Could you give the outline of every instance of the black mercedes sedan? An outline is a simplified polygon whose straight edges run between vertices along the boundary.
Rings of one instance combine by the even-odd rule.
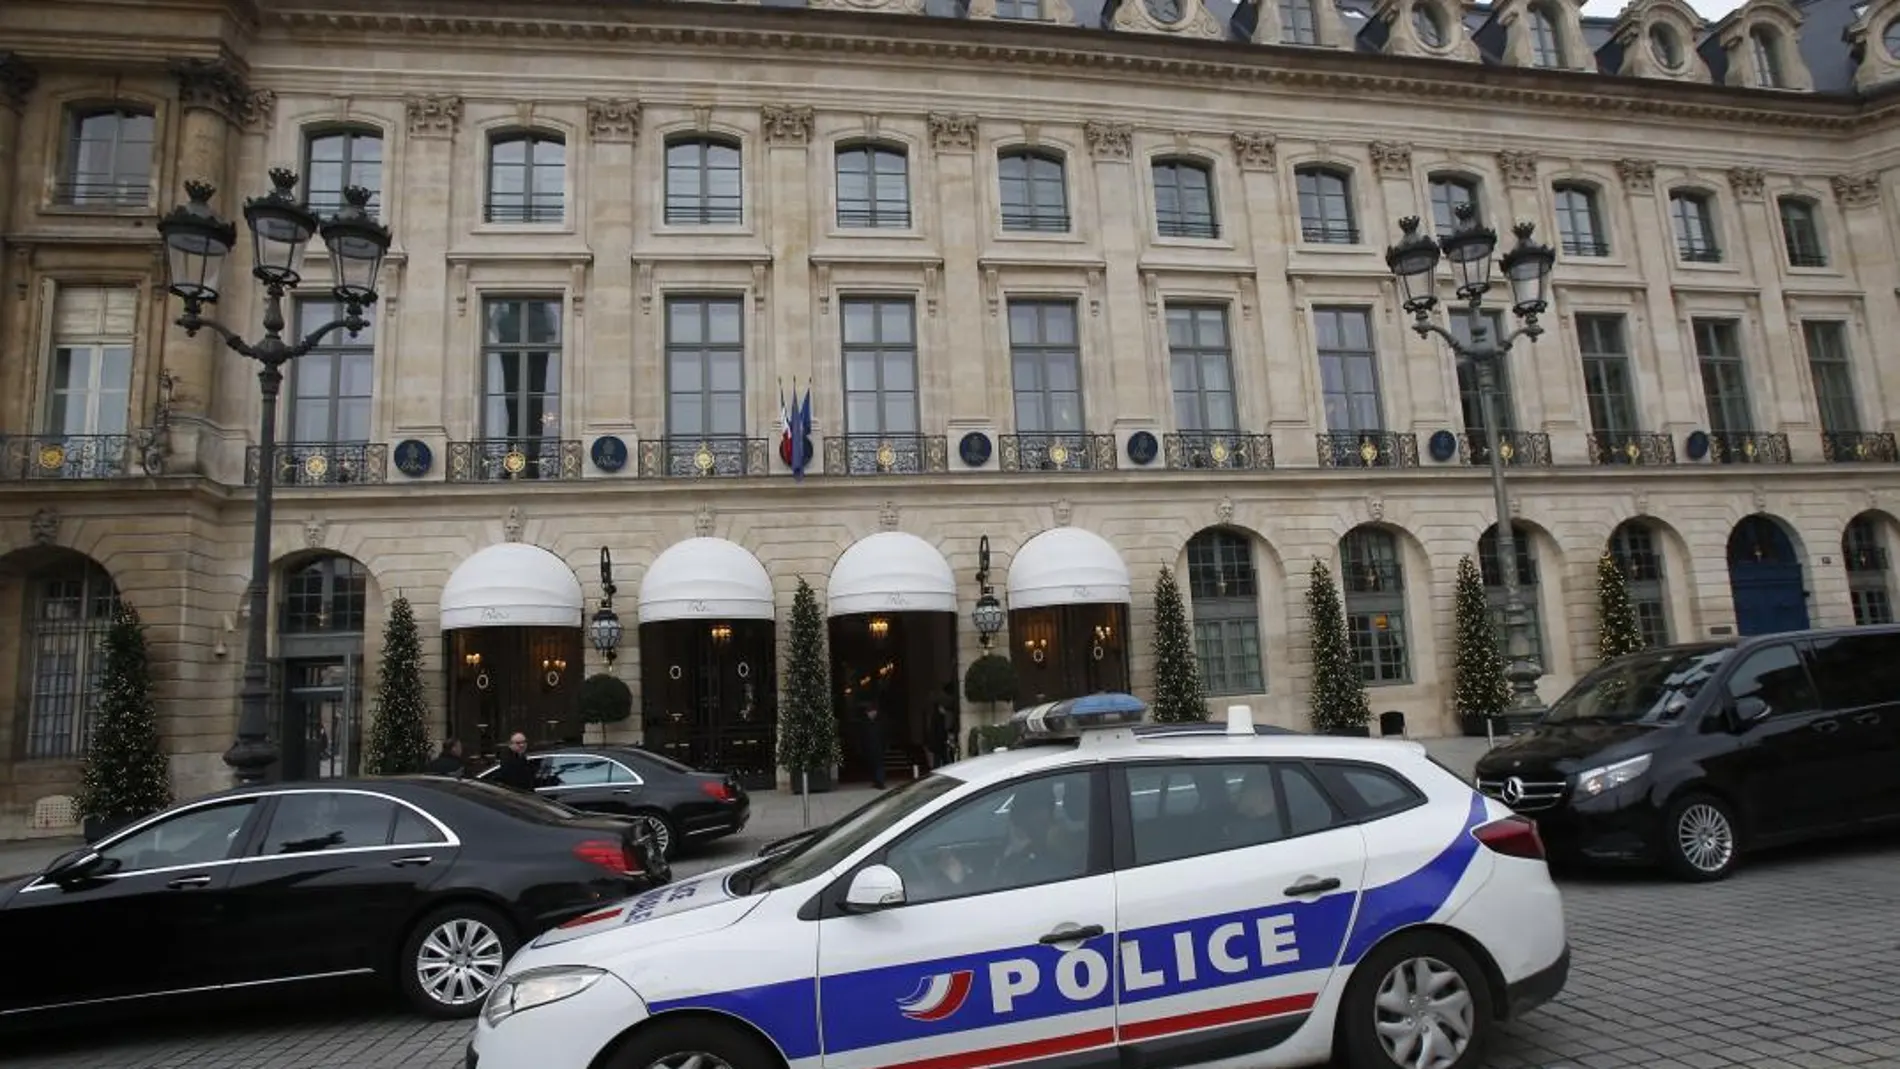
[[[0,1023],[29,1024],[79,1010],[138,1004],[165,997],[277,988],[324,981],[378,980],[395,985],[415,1010],[439,1018],[476,1014],[513,952],[528,939],[608,903],[666,884],[670,874],[656,844],[633,822],[595,817],[488,784],[434,777],[397,777],[266,785],[225,791],[172,807],[56,860],[41,873],[0,884],[0,940],[10,964],[0,972]]]
[[[537,793],[572,808],[631,819],[650,834],[670,859],[683,847],[742,832],[749,818],[749,796],[733,777],[720,773],[698,771],[664,756],[633,746],[581,745],[533,752],[528,756],[534,773]],[[478,775],[483,781],[492,778],[496,770],[493,766]]]

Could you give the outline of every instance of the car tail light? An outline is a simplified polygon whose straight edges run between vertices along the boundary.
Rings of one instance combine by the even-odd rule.
[[[733,790],[726,782],[706,780],[700,783],[700,791],[716,801],[726,802],[734,801],[736,796]]]
[[[576,857],[618,874],[642,873],[643,867],[631,843],[607,840],[588,840],[575,846],[573,852]]]
[[[1472,833],[1478,841],[1493,851],[1509,856],[1535,860],[1544,860],[1546,856],[1543,842],[1534,821],[1528,818],[1514,815],[1478,827]]]
[[[617,916],[622,912],[621,907],[617,906],[610,909],[592,912],[576,917],[560,925],[561,930],[582,927]]]

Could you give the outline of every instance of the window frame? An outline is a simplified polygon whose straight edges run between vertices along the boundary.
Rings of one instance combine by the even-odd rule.
[[[1562,255],[1597,259],[1610,257],[1611,253],[1600,187],[1580,180],[1554,182],[1552,186],[1553,207]],[[1580,213],[1586,229],[1577,229]]]
[[[1849,520],[1842,530],[1841,548],[1855,626],[1874,626],[1896,623],[1890,579],[1891,557],[1886,533],[1872,515],[1863,512]],[[1855,568],[1851,565],[1857,557],[1872,560],[1872,567]]]
[[[1354,661],[1367,687],[1407,685],[1412,682],[1414,654],[1406,617],[1404,548],[1396,534],[1377,525],[1361,524],[1340,538],[1342,613]],[[1396,652],[1381,645],[1380,634],[1397,634]],[[1367,584],[1356,583],[1352,573],[1362,565],[1371,578]],[[1388,625],[1382,629],[1373,625],[1373,617],[1384,617]],[[1364,617],[1364,628],[1354,621]]]
[[[1197,157],[1175,154],[1154,157],[1150,162],[1150,183],[1155,209],[1155,230],[1157,239],[1215,241],[1223,238],[1214,166],[1211,162]],[[1200,189],[1194,189],[1189,177],[1199,175]],[[1202,204],[1189,203],[1197,196],[1201,198]]]
[[[1541,3],[1531,3],[1526,10],[1526,30],[1532,66],[1543,69],[1562,69],[1565,64],[1562,34],[1546,6]]]
[[[1316,47],[1321,45],[1316,0],[1279,0],[1280,44],[1289,46]]]
[[[746,224],[748,213],[745,142],[737,136],[710,132],[687,132],[668,135],[661,144],[661,222],[666,227],[742,229]],[[712,193],[711,174],[729,172],[734,173],[737,193],[731,197]],[[697,189],[689,196],[675,187],[675,177],[682,174],[693,174]],[[694,148],[696,157],[688,167],[674,162],[675,150]],[[731,167],[713,159],[714,149],[731,154]]]
[[[921,436],[921,384],[919,380],[919,342],[915,299],[907,295],[875,294],[853,294],[838,297],[840,392],[844,402],[843,423],[845,437]],[[908,322],[908,342],[894,343],[883,338],[884,309],[902,305]],[[847,325],[853,307],[869,307],[875,336],[873,341],[850,342]],[[853,354],[872,356],[876,387],[869,391],[851,389],[851,367]],[[886,385],[887,358],[894,356],[907,360],[911,384],[908,390],[892,390]],[[861,428],[852,419],[853,397],[875,397],[877,428]],[[908,412],[909,429],[894,429],[888,425],[890,397],[894,394],[909,393]]]
[[[1053,148],[1015,144],[999,149],[996,155],[999,227],[1012,241],[1028,235],[1070,235],[1074,229],[1074,216],[1067,154]],[[1037,194],[1038,189],[1045,192],[1051,189],[1060,190],[1060,202],[1054,205],[1043,204]],[[1013,205],[1010,194],[1012,183],[1019,187],[1025,199]],[[1039,167],[1055,167],[1055,175],[1037,174]],[[1021,175],[1010,174],[1013,165],[1020,166]]]
[[[915,229],[915,209],[908,147],[896,142],[863,138],[840,141],[833,149],[833,219],[837,229],[854,231],[909,231]],[[846,171],[843,164],[848,156],[864,158],[866,169],[860,172],[866,183],[867,197],[861,203],[867,207],[848,209],[843,187]],[[882,180],[891,177],[891,172],[880,170],[880,163],[890,159],[896,160],[898,168],[894,174],[902,189],[901,208],[889,209],[882,207],[886,202],[878,196]],[[846,211],[855,211],[857,218],[848,220]]]
[[[1327,162],[1311,162],[1294,167],[1294,182],[1302,244],[1327,245],[1358,245],[1363,241],[1358,225],[1354,172],[1345,165]]]
[[[1204,685],[1210,697],[1269,693],[1266,650],[1262,637],[1259,573],[1253,541],[1240,530],[1214,526],[1195,533],[1185,546],[1188,604],[1192,621],[1192,642]],[[1210,568],[1218,575],[1233,573],[1237,578],[1227,593],[1205,591],[1204,580]],[[1216,640],[1222,645],[1221,661],[1227,670],[1217,672],[1212,669],[1207,644]],[[1250,639],[1243,625],[1252,625]]]
[[[1170,395],[1176,431],[1191,434],[1240,434],[1242,422],[1231,327],[1227,304],[1210,301],[1167,302],[1163,309],[1164,325],[1169,363]],[[1209,359],[1217,361],[1224,369],[1227,386],[1225,390],[1209,390],[1204,372]],[[1209,409],[1209,399],[1223,394],[1232,417],[1227,426],[1218,426]],[[1176,312],[1186,314],[1190,343],[1179,346],[1173,342]],[[1204,342],[1202,326],[1209,313],[1219,321],[1220,345]],[[1174,385],[1175,370],[1184,360],[1189,368],[1193,386],[1184,391]],[[1183,394],[1191,395],[1196,417],[1192,426],[1181,419]]]
[[[1641,517],[1633,517],[1620,523],[1613,529],[1606,548],[1624,571],[1629,598],[1646,649],[1671,645],[1673,626],[1669,611],[1666,555],[1661,545],[1657,526]]]
[[[1087,397],[1082,354],[1081,320],[1077,301],[1072,298],[1050,297],[1024,297],[1007,300],[1004,308],[1010,364],[1011,425],[1017,436],[1078,436],[1086,434],[1088,426]],[[1055,427],[1058,395],[1072,392],[1051,388],[1048,371],[1052,360],[1066,358],[1072,361],[1074,386],[1074,426]],[[1035,340],[1019,340],[1013,333],[1014,311],[1018,308],[1037,308],[1038,333]],[[1073,341],[1066,343],[1048,342],[1048,314],[1057,308],[1066,313]],[[1025,356],[1037,361],[1040,386],[1027,391],[1021,384],[1020,370]],[[1025,393],[1034,395],[1040,426],[1025,430],[1021,416]]]
[[[1635,391],[1635,369],[1628,342],[1628,319],[1625,313],[1577,311],[1571,320],[1578,338],[1580,363],[1592,433],[1602,437],[1640,433],[1640,406]],[[1585,330],[1585,322],[1604,325],[1615,334],[1616,352],[1590,344],[1604,340],[1605,329]],[[1597,387],[1607,385],[1611,366],[1621,380],[1619,393]]]
[[[1430,206],[1434,235],[1443,238],[1453,233],[1457,228],[1456,208],[1464,203],[1469,203],[1474,207],[1473,225],[1484,226],[1486,214],[1483,205],[1483,184],[1478,178],[1461,172],[1442,171],[1429,174],[1427,180],[1427,202]]]
[[[92,722],[99,700],[105,657],[105,643],[122,598],[114,577],[98,562],[88,557],[67,557],[46,574],[34,575],[22,601],[23,700],[15,731],[15,751],[22,761],[72,761],[84,757],[91,737]],[[55,585],[78,582],[77,616],[46,617],[46,602],[73,600],[62,594],[48,594]],[[60,665],[42,666],[47,658],[72,658],[70,669]],[[49,650],[48,639],[54,639],[57,647]]]
[[[1752,435],[1756,430],[1747,375],[1747,366],[1742,351],[1742,322],[1735,317],[1701,316],[1691,318],[1693,346],[1701,382],[1709,435]]]
[[[361,311],[369,325],[353,339],[343,328],[329,333],[306,355],[292,362],[285,393],[282,444],[363,445],[373,441],[376,387],[376,314],[373,307]],[[300,333],[344,316],[344,305],[330,297],[306,296],[293,299],[292,314]],[[329,359],[328,382],[321,398],[309,396],[305,389],[312,364],[309,357],[322,355]],[[305,402],[321,400],[327,412],[326,427],[321,435],[308,435],[299,411]],[[360,402],[363,410],[363,433],[361,437],[339,437],[339,421],[346,404]],[[346,395],[341,391],[346,378],[345,362],[360,361],[367,364],[367,393]],[[308,314],[319,307],[328,310],[319,316]]]
[[[1687,187],[1670,190],[1669,195],[1669,215],[1679,263],[1703,265],[1725,263],[1719,226],[1715,216],[1715,195],[1702,190]]]
[[[1544,625],[1539,560],[1531,529],[1520,521],[1512,521],[1515,567],[1520,595],[1529,611],[1531,657],[1549,673],[1552,666],[1546,658],[1547,649]],[[1497,525],[1494,521],[1481,533],[1476,548],[1482,586],[1485,592],[1499,651],[1507,654],[1509,633],[1506,615],[1506,595],[1497,547]]]
[[[743,440],[747,435],[747,385],[750,378],[747,358],[750,339],[746,317],[746,296],[738,292],[669,292],[663,302],[662,349],[665,390],[664,426],[666,438],[698,441]],[[728,353],[736,349],[739,384],[735,391],[712,388],[712,360],[714,353]],[[697,305],[701,339],[696,342],[677,341],[672,331],[674,308],[687,305]],[[715,305],[731,307],[739,334],[736,343],[712,342],[709,327],[713,319],[712,311]],[[674,357],[689,353],[696,355],[701,385],[696,391],[685,392],[675,385]],[[739,403],[737,429],[732,431],[703,429],[714,426],[718,407],[714,399],[724,396],[736,397]],[[677,427],[675,401],[691,396],[699,407],[699,432],[681,432]]]
[[[276,628],[280,635],[324,635],[365,633],[367,626],[367,591],[369,574],[367,568],[354,558],[340,553],[326,553],[281,573],[275,607],[277,611]],[[313,615],[297,606],[310,601],[310,592],[297,589],[305,577],[314,575],[316,584],[315,599],[318,611]],[[354,620],[357,626],[302,626],[301,621],[329,617],[334,620],[338,615]],[[342,612],[336,610],[340,599],[344,605]]]
[[[1455,376],[1458,388],[1463,426],[1467,435],[1482,434],[1488,443],[1493,434],[1507,437],[1518,432],[1514,392],[1510,374],[1511,366],[1508,359],[1498,359],[1493,369],[1498,394],[1495,414],[1500,427],[1494,429],[1486,425],[1483,418],[1482,391],[1478,368],[1469,360],[1455,361]],[[1447,326],[1464,343],[1470,343],[1469,325],[1472,313],[1467,309],[1453,308],[1448,311]],[[1486,309],[1482,313],[1495,341],[1503,337],[1506,326],[1502,310]]]
[[[1844,319],[1822,318],[1802,318],[1800,322],[1803,348],[1817,404],[1817,416],[1823,433],[1848,435],[1861,433],[1863,428],[1859,403],[1859,391],[1854,378],[1854,364],[1848,340],[1849,323]],[[1832,342],[1817,345],[1817,341],[1829,334],[1834,336]]]
[[[1372,306],[1351,304],[1329,304],[1312,306],[1314,338],[1322,398],[1322,413],[1326,434],[1386,434],[1382,373],[1377,346],[1377,320]],[[1360,427],[1355,399],[1363,400],[1367,391],[1352,389],[1349,361],[1364,361],[1370,369],[1371,390],[1370,394],[1375,412],[1374,427]],[[1346,348],[1343,343],[1348,333],[1344,328],[1350,317],[1356,317],[1364,326],[1369,349]],[[1343,398],[1350,426],[1335,426],[1331,420],[1334,397]],[[1337,363],[1343,392],[1330,390],[1325,383],[1328,358]],[[1333,348],[1324,347],[1322,321],[1325,316],[1337,317],[1332,334],[1342,344]]]
[[[565,302],[561,295],[545,293],[498,293],[483,294],[481,304],[480,436],[485,441],[533,442],[540,446],[537,455],[559,450],[564,395],[567,330],[564,319]],[[525,310],[533,303],[552,306],[555,334],[552,340],[489,341],[489,312],[497,304],[521,304],[520,335],[525,338],[530,317]],[[543,380],[553,379],[553,390],[529,391],[526,386],[530,376],[517,369],[517,375],[522,381],[519,390],[502,393],[492,389],[490,356],[503,357],[499,372],[506,379],[506,356],[528,357],[538,353],[547,353],[551,375],[544,375]],[[492,426],[489,417],[490,398],[506,398],[508,402],[529,409],[535,396],[541,399],[543,419],[539,427],[512,432]],[[523,474],[537,470],[532,463]],[[556,418],[550,422],[545,417],[551,412]]]
[[[1823,230],[1820,205],[1812,198],[1784,193],[1776,198],[1776,216],[1786,264],[1791,269],[1809,270],[1826,269],[1832,267]],[[1798,216],[1791,220],[1790,209],[1794,209]],[[1804,227],[1807,233],[1799,233]]]
[[[558,227],[570,223],[568,185],[571,177],[569,140],[563,132],[543,127],[506,126],[488,131],[485,141],[482,212],[483,226]],[[523,188],[518,193],[498,194],[496,178],[501,168],[519,169]],[[549,194],[538,190],[533,179],[538,173],[557,168],[560,176],[559,193]],[[519,218],[497,216],[497,196],[520,197]],[[524,160],[520,163],[505,163],[497,159],[497,152],[508,145],[523,145]],[[543,145],[559,148],[560,162],[551,164],[538,159]]]
[[[164,135],[159,126],[158,109],[152,105],[132,100],[69,102],[62,111],[62,135],[58,158],[59,164],[51,206],[64,211],[149,213],[153,207],[154,187],[160,172],[159,147]],[[105,172],[80,172],[84,127],[88,120],[111,116],[116,120],[109,143],[114,164]],[[126,145],[138,143],[124,138],[126,119],[147,119],[151,132],[146,151],[143,176],[120,173],[120,157]],[[106,197],[91,200],[82,190],[82,177],[86,178],[85,186],[97,184],[90,179],[104,178],[113,191]],[[142,186],[132,184],[142,178]]]
[[[343,190],[354,184],[369,189],[371,196],[366,209],[372,218],[382,219],[383,187],[387,164],[385,153],[387,141],[381,127],[358,123],[325,123],[306,126],[302,131],[300,191],[309,209],[326,219],[344,208]],[[341,184],[334,191],[316,189],[313,178],[316,171],[315,150],[318,142],[341,138],[343,144],[342,157],[337,163],[341,170]],[[365,165],[354,156],[358,141],[373,141],[377,143],[376,181],[368,182],[359,180],[359,168]]]

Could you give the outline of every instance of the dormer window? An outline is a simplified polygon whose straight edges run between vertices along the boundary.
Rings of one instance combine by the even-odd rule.
[[[1760,27],[1749,30],[1748,38],[1755,68],[1756,86],[1762,88],[1785,88],[1787,84],[1779,60],[1776,44],[1770,31]]]
[[[996,0],[995,17],[999,19],[1009,19],[1031,21],[1043,19],[1041,0]]]
[[[1556,27],[1546,8],[1540,5],[1529,8],[1527,16],[1532,61],[1535,66],[1543,68],[1557,68],[1563,65],[1562,53]]]
[[[1651,51],[1656,60],[1665,68],[1674,71],[1682,65],[1682,50],[1681,43],[1674,29],[1665,25],[1652,25],[1648,34]]]
[[[1882,33],[1882,42],[1883,46],[1891,57],[1900,60],[1900,17],[1889,21]]]
[[[1280,0],[1281,44],[1290,45],[1315,46],[1319,44],[1315,0]]]
[[[1443,15],[1435,4],[1421,0],[1415,0],[1413,7],[1413,28],[1421,44],[1430,49],[1441,49],[1446,46],[1447,36]]]

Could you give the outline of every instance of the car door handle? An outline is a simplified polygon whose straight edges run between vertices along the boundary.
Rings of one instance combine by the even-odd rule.
[[[1065,925],[1040,937],[1039,942],[1043,944],[1057,944],[1083,941],[1105,935],[1104,926],[1098,925],[1079,926]]]
[[[1815,722],[1812,726],[1815,731],[1825,734],[1831,734],[1839,731],[1841,726],[1838,720],[1829,719]]]
[[[167,883],[168,889],[188,889],[208,886],[211,881],[210,874],[196,874],[175,879]]]
[[[1303,877],[1301,881],[1284,889],[1283,893],[1290,897],[1301,897],[1315,895],[1339,889],[1342,882],[1337,878],[1327,878]]]
[[[614,789],[611,793],[618,795],[629,795],[635,792],[630,788],[622,788],[620,789]]]
[[[390,862],[391,867],[413,867],[426,866],[432,862],[432,856],[421,855],[395,859]]]
[[[1866,726],[1875,726],[1881,723],[1882,717],[1880,713],[1876,712],[1867,712],[1857,715],[1854,719],[1855,723]]]

